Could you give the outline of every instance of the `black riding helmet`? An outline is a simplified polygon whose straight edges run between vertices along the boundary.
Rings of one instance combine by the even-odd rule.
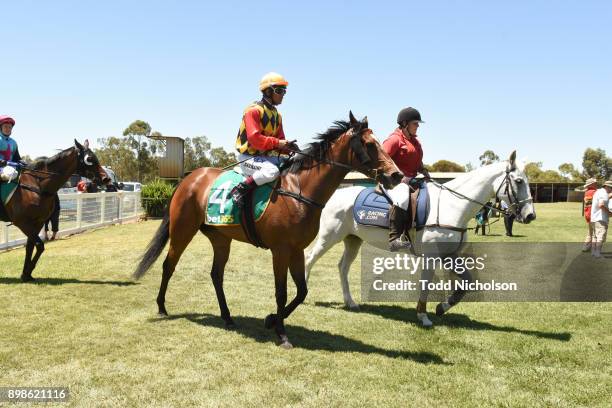
[[[404,123],[408,123],[416,120],[420,123],[425,123],[421,119],[421,115],[417,109],[410,107],[408,107],[401,110],[398,115],[397,122],[400,126]]]

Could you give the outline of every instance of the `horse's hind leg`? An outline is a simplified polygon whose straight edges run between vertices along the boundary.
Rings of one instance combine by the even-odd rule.
[[[462,289],[456,289],[447,299],[447,301],[439,303],[436,308],[436,315],[440,316],[447,312],[449,309],[459,303],[463,298],[467,292]],[[465,270],[461,275],[460,273],[460,278],[466,284],[472,281],[472,277],[469,270]]]
[[[421,323],[425,327],[431,327],[433,324],[429,318],[427,312],[427,302],[429,291],[428,287],[423,288],[420,289],[419,298],[416,309],[417,318]],[[434,273],[434,269],[430,268],[423,267],[421,274],[420,280],[428,283],[432,280]]]
[[[211,229],[206,230],[202,227],[201,230],[209,239],[213,247],[214,255],[211,271],[211,277],[215,290],[220,309],[221,317],[225,322],[227,328],[231,328],[235,327],[235,323],[231,317],[224,292],[223,286],[224,274],[224,269],[229,257],[231,243],[231,239]]]
[[[165,305],[165,296],[169,281],[182,254],[187,246],[193,238],[199,228],[193,225],[193,220],[191,223],[186,220],[179,220],[176,222],[171,222],[170,229],[170,243],[168,253],[163,263],[163,268],[162,279],[157,299],[158,309],[160,315],[167,316],[168,314]]]
[[[348,275],[350,268],[358,253],[362,243],[362,240],[358,237],[353,235],[349,235],[343,239],[345,249],[342,257],[338,265],[345,306],[354,310],[358,310],[359,306],[355,302],[352,297],[348,279]]]
[[[333,233],[333,231],[328,232],[320,230],[319,234],[315,243],[311,249],[307,253],[305,257],[305,277],[307,283],[313,266],[327,251],[337,243],[340,242],[341,238]]]

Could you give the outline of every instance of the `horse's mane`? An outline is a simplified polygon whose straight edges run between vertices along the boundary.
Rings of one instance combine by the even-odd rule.
[[[36,170],[42,170],[46,168],[54,163],[58,160],[62,159],[69,155],[72,151],[73,147],[66,149],[51,157],[42,156],[35,159],[35,160],[31,165],[32,168]]]
[[[351,128],[351,124],[347,121],[339,121],[334,121],[334,124],[324,132],[319,134],[314,138],[318,141],[310,143],[308,147],[301,151],[305,154],[296,154],[292,160],[291,164],[286,171],[290,173],[295,173],[304,168],[311,165],[315,162],[318,163],[326,159],[332,142],[337,139]]]

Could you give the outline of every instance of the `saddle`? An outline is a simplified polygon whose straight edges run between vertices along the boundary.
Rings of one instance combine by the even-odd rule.
[[[389,211],[392,204],[392,200],[382,189],[370,187],[362,190],[355,200],[353,211],[353,215],[356,222],[361,225],[389,228]],[[426,223],[429,212],[429,202],[427,188],[411,187],[409,213],[409,218],[407,230],[414,228],[418,231],[421,230]]]
[[[274,185],[274,183],[269,183],[258,187],[250,191],[245,198],[245,205],[242,211],[236,207],[231,199],[227,198],[229,192],[236,185],[245,179],[241,172],[234,170],[229,170],[220,174],[214,181],[210,191],[206,205],[206,211],[205,224],[217,226],[232,226],[241,225],[246,235],[250,242],[259,247],[267,248],[266,247],[256,233],[255,224],[263,215],[269,204]]]
[[[7,212],[5,207],[11,199],[18,186],[19,186],[20,173],[18,177],[15,181],[10,182],[0,181],[0,221],[11,222]]]

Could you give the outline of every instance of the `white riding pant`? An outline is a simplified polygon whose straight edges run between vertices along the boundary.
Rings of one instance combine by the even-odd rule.
[[[408,209],[410,198],[410,188],[407,184],[402,182],[396,186],[392,189],[388,190],[387,191],[394,205],[400,207],[404,210]]]
[[[240,167],[244,176],[252,176],[257,185],[262,185],[273,181],[280,175],[280,171],[278,167],[279,163],[280,163],[278,157],[262,156],[253,156],[246,154],[239,154],[239,161],[243,161],[240,165]]]

